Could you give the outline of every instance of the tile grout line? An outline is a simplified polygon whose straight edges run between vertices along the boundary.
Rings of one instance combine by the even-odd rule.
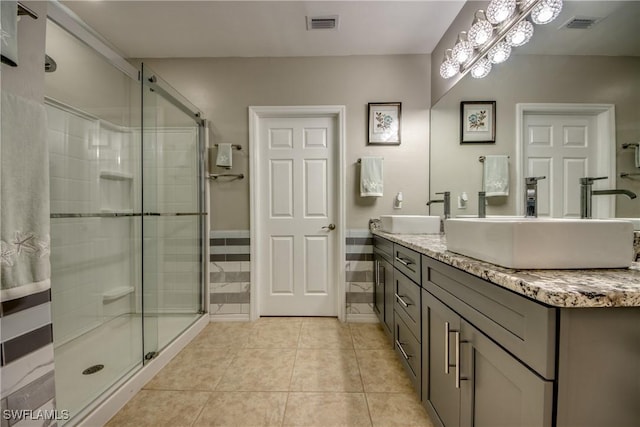
[[[284,426],[286,413],[289,399],[291,392],[291,384],[292,382],[298,355],[298,352],[301,340],[302,334],[302,328],[303,322],[300,322],[300,328],[298,331],[298,337],[297,344],[295,350],[296,352],[294,358],[294,364],[292,368],[289,384],[285,401],[281,424],[279,425],[282,427]]]
[[[362,386],[363,394],[365,399],[365,403],[367,406],[367,412],[369,416],[370,425],[373,426],[373,421],[370,406],[368,400],[367,393],[362,376],[362,371],[360,367],[360,361],[357,354],[357,350],[355,347],[355,341],[353,337],[353,332],[351,326],[350,328],[350,332],[352,337],[352,341],[354,346],[354,354],[356,359],[356,363],[358,367],[358,370],[360,379]]]
[[[196,425],[196,424],[200,418],[206,407],[208,403],[212,398],[213,396],[213,392],[210,391],[208,394],[209,394],[208,398],[205,402],[198,414],[195,418],[193,422],[191,424],[192,427]]]

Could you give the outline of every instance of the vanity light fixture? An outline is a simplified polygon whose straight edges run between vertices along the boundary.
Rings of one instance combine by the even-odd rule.
[[[473,24],[470,29],[467,35],[469,41],[475,49],[483,45],[490,39],[493,34],[494,29],[492,25],[486,18],[485,14],[483,10],[478,10],[475,15]]]
[[[452,60],[451,55],[452,50],[448,48],[445,52],[445,58],[440,68],[440,74],[442,78],[448,79],[454,76],[459,73],[460,69],[459,64]]]
[[[470,73],[473,78],[483,78],[487,76],[491,70],[492,64],[488,59],[482,58],[472,67]]]
[[[496,25],[502,23],[512,16],[516,9],[516,0],[492,0],[487,7],[486,16],[489,22]]]
[[[451,54],[451,58],[456,62],[460,64],[464,64],[472,56],[474,52],[474,48],[472,44],[467,40],[467,33],[463,31],[459,34],[457,42],[454,47]]]
[[[521,46],[527,43],[531,38],[533,34],[534,30],[533,24],[529,21],[525,19],[526,20],[521,21],[510,30],[507,34],[505,40],[507,44],[513,47]]]
[[[475,78],[481,78],[487,75],[492,67],[487,67],[487,63],[497,64],[505,61],[509,58],[512,48],[524,45],[531,39],[534,31],[534,26],[531,21],[537,24],[546,24],[557,18],[561,11],[563,4],[561,0],[496,0],[491,0],[485,11],[479,9],[474,15],[473,24],[467,33],[461,32],[453,49],[447,49],[444,60],[440,68],[440,75],[447,80],[459,74],[463,76],[470,71]]]
[[[562,0],[542,0],[532,9],[531,15],[533,22],[537,24],[546,24],[552,21],[557,18],[562,9],[563,5]]]
[[[496,64],[502,63],[508,59],[511,53],[511,46],[505,42],[501,41],[491,48],[487,54],[487,57],[491,63]]]

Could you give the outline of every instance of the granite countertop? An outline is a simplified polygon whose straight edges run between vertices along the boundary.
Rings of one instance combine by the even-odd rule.
[[[430,257],[527,297],[552,306],[565,308],[574,307],[640,307],[640,262],[634,262],[629,269],[550,270],[518,270],[505,268],[451,252],[446,250],[446,236],[442,234],[424,234],[420,235],[392,234],[374,229],[374,234],[400,244]]]

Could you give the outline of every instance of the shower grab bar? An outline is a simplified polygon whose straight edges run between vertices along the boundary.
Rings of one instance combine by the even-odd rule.
[[[104,218],[127,217],[157,216],[205,216],[209,214],[205,212],[165,213],[148,212],[150,213],[133,213],[113,212],[108,213],[54,213],[50,214],[50,218]]]

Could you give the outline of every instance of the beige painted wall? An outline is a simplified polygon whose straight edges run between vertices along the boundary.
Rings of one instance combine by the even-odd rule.
[[[426,55],[265,58],[148,59],[143,61],[203,111],[205,117],[211,120],[211,144],[226,142],[243,145],[242,153],[235,153],[233,172],[248,172],[248,107],[274,105],[346,105],[346,127],[347,228],[366,228],[370,218],[389,213],[425,214],[428,190],[430,81],[430,57]],[[215,182],[211,184],[211,201],[212,229],[249,229],[249,179],[227,183]],[[374,147],[366,145],[367,133],[367,102],[402,101],[402,144],[398,146]],[[365,155],[383,155],[385,168],[384,198],[360,198],[357,191],[359,173],[357,159]],[[402,211],[394,211],[391,205],[397,191],[402,191],[405,199]]]
[[[634,170],[632,150],[623,150],[619,147],[626,142],[638,142],[640,138],[640,57],[607,57],[515,55],[504,64],[495,67],[488,78],[477,80],[467,76],[445,95],[433,108],[431,114],[432,133],[431,191],[451,190],[454,197],[465,190],[470,196],[469,209],[460,212],[452,202],[452,214],[477,214],[477,193],[481,188],[482,168],[477,156],[491,154],[508,154],[515,160],[515,123],[516,103],[615,103],[616,127],[616,152],[618,172]],[[495,144],[459,145],[459,109],[461,100],[497,100],[497,128]],[[507,200],[499,200],[488,207],[487,214],[512,214],[516,212],[515,199],[515,177],[511,168],[511,192]],[[640,217],[640,198],[633,200],[617,196],[616,207],[618,217]],[[634,180],[617,178],[617,188],[627,188],[640,195],[640,180]]]

